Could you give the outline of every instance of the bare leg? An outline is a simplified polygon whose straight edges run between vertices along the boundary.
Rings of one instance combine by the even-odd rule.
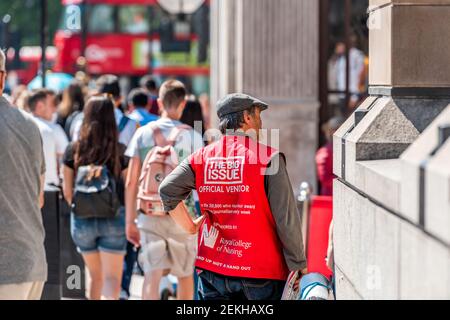
[[[102,265],[99,252],[94,253],[82,254],[83,259],[87,268],[91,280],[90,285],[88,289],[89,299],[92,300],[100,300],[101,296],[101,292],[103,284],[102,275]]]
[[[160,269],[162,270],[154,270],[150,272],[145,273],[142,296],[143,301],[144,300],[159,300],[160,298],[159,288],[162,277],[163,276],[164,270]]]
[[[103,285],[102,295],[101,296],[102,300],[118,300],[120,293],[120,287],[123,269],[123,264],[124,254],[118,254],[103,252],[101,252],[100,255],[102,263]]]
[[[191,276],[180,278],[178,278],[177,300],[193,300],[194,294],[194,279],[192,274]]]

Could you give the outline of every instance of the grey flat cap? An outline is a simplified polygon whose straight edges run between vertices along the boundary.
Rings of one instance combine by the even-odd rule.
[[[257,106],[260,107],[261,111],[268,109],[268,104],[263,102],[260,100],[248,95],[240,93],[234,93],[228,95],[222,99],[217,103],[217,114],[219,118],[221,118],[226,115],[242,111],[247,110],[253,106]]]

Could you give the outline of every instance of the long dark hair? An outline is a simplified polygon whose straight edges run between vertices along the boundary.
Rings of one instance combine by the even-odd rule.
[[[66,118],[74,112],[77,111],[83,111],[84,105],[84,96],[82,86],[77,82],[73,82],[63,91],[62,101],[59,107],[58,113],[61,117]]]
[[[116,177],[119,177],[121,169],[120,165],[118,143],[118,131],[115,118],[113,101],[105,97],[93,97],[87,103],[84,110],[84,118],[80,132],[79,139],[75,146],[75,153],[74,157],[75,163],[75,168],[85,165],[107,165],[108,167]]]

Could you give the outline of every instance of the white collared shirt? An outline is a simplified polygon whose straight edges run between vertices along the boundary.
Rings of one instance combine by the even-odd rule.
[[[43,145],[44,154],[46,165],[45,182],[47,185],[52,184],[58,186],[60,183],[58,168],[58,157],[63,155],[69,143],[66,135],[63,129],[59,125],[46,120],[39,117],[33,116],[33,120],[37,125],[41,134]]]

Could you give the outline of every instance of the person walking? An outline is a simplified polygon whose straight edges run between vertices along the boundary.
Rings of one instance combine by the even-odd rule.
[[[178,166],[162,183],[159,190],[165,211],[181,226],[191,234],[196,234],[200,229],[196,265],[199,276],[199,295],[202,300],[261,300],[280,300],[289,271],[298,271],[306,275],[307,267],[302,239],[300,215],[286,169],[285,156],[272,148],[258,142],[262,125],[260,114],[269,107],[266,103],[245,94],[230,94],[217,103],[217,113],[220,120],[220,129],[224,136],[214,143],[196,152]],[[180,202],[194,189],[198,191],[200,204],[203,215],[200,219],[192,220]]]
[[[162,114],[160,119],[138,129],[127,150],[126,154],[130,159],[126,184],[126,230],[128,240],[137,247],[142,246],[139,258],[143,263],[145,276],[142,298],[146,300],[156,300],[160,298],[159,289],[162,277],[169,272],[178,278],[177,299],[188,300],[193,299],[193,277],[196,248],[196,235],[191,235],[175,224],[170,217],[158,211],[158,201],[151,191],[157,194],[158,190],[148,190],[153,185],[161,181],[165,175],[165,171],[157,172],[148,185],[144,183],[147,170],[152,174],[152,154],[157,159],[161,159],[167,153],[171,154],[165,158],[164,163],[169,164],[177,158],[180,162],[194,151],[200,149],[203,145],[202,137],[190,127],[182,124],[179,120],[186,104],[186,89],[180,81],[170,80],[161,85],[158,102]],[[190,197],[187,207],[190,211],[190,216],[195,216],[195,205]],[[156,199],[153,203],[149,199]]]
[[[119,298],[124,256],[126,251],[125,222],[125,213],[120,204],[120,187],[122,176],[126,175],[127,159],[124,155],[125,146],[119,143],[116,123],[114,115],[114,104],[109,98],[101,97],[93,97],[86,103],[79,139],[69,145],[64,156],[64,180],[63,187],[65,199],[72,206],[71,221],[71,232],[72,238],[86,265],[91,279],[91,284],[89,290],[89,298],[93,300],[104,299],[110,299],[114,300]]]
[[[128,105],[131,112],[127,117],[142,127],[151,122],[160,118],[158,116],[147,111],[147,107],[149,99],[147,92],[143,89],[136,88],[131,91],[128,96]],[[124,263],[124,271],[122,281],[121,299],[126,300],[130,297],[130,285],[134,267],[137,261],[138,251],[132,243],[128,242],[127,247],[127,251]]]
[[[139,126],[143,126],[155,120],[159,119],[159,117],[147,111],[146,107],[148,103],[149,98],[146,92],[142,89],[137,88],[130,91],[128,98],[128,104],[130,113],[128,115],[129,118],[137,122]]]
[[[202,135],[206,132],[204,117],[203,117],[201,105],[194,95],[191,95],[187,101],[186,106],[180,119],[181,122],[187,124],[192,127],[196,130]]]
[[[343,124],[344,120],[342,117],[332,117],[328,122],[323,125],[322,130],[324,133],[326,140],[326,144],[317,151],[315,156],[316,164],[316,168],[318,179],[320,183],[320,195],[325,196],[332,196],[333,190],[333,181],[335,177],[333,170],[333,135],[339,128]]]
[[[121,109],[122,101],[121,91],[118,77],[113,75],[102,75],[96,82],[97,89],[98,93],[105,94],[112,97],[114,105],[114,113],[116,121],[118,133],[119,133],[119,142],[126,146],[129,144],[139,125],[137,122],[125,115]],[[121,294],[120,295],[121,299],[125,300],[129,298],[130,294],[130,287],[133,270],[137,260],[137,250],[131,243],[127,243],[126,254],[124,258],[124,263]],[[120,200],[123,206],[124,204],[124,191],[121,187],[120,196]],[[75,127],[79,128],[74,130],[76,136],[82,123],[80,123]],[[121,210],[125,210],[124,206]]]
[[[68,140],[64,131],[59,124],[51,122],[56,111],[56,107],[52,100],[52,97],[48,90],[44,89],[39,89],[31,93],[28,99],[28,106],[33,115],[42,137],[43,143],[46,166],[45,183],[47,185],[60,186],[60,165],[62,157],[68,145]]]
[[[158,87],[156,81],[153,76],[149,75],[145,75],[147,76],[142,77],[140,83],[141,88],[145,90],[148,95],[149,99],[148,102],[148,106],[147,108],[150,113],[159,116],[160,112],[157,101],[158,97]]]
[[[353,112],[360,100],[360,96],[362,93],[360,87],[361,75],[364,71],[365,67],[365,56],[363,52],[357,48],[357,44],[358,40],[356,35],[352,35],[350,39],[351,46],[348,53],[349,57],[349,86],[347,89],[347,68],[346,45],[344,42],[337,42],[334,56],[331,61],[331,67],[334,72],[332,73],[333,78],[330,78],[334,88],[341,92],[345,93],[348,88],[350,96],[347,106],[345,94],[339,94],[339,100],[341,116],[345,118]]]
[[[2,96],[6,77],[5,62],[6,58],[2,50],[0,50],[0,150],[0,182],[0,300],[39,300],[42,294],[44,284],[47,279],[47,264],[44,243],[45,233],[40,209],[43,205],[44,197],[43,192],[45,176],[45,160],[41,137],[37,126],[31,116],[13,106]]]
[[[57,114],[57,122],[65,131],[68,138],[70,139],[70,129],[73,121],[77,116],[83,112],[84,104],[84,97],[83,88],[80,82],[74,81],[64,90],[62,96],[62,100],[58,107]]]

